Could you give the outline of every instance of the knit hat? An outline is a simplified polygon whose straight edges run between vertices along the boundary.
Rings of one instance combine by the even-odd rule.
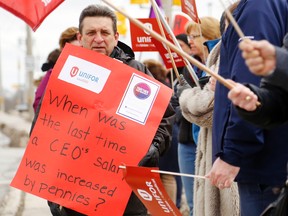
[[[188,42],[187,35],[183,33],[184,34],[178,34],[176,37],[176,39],[183,41],[183,42],[189,46],[190,46]]]
[[[50,52],[47,58],[47,61],[44,63],[43,64],[41,68],[41,69],[43,72],[47,71],[52,68],[53,68],[60,54],[60,50],[58,49],[54,49],[54,50]]]

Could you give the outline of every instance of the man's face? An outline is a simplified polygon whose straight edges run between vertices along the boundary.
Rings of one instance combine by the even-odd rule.
[[[89,49],[93,50],[100,53],[104,54],[108,56],[111,54],[114,48],[117,44],[119,36],[118,32],[116,33],[113,32],[113,25],[112,20],[108,17],[87,17],[83,19],[82,27],[83,25],[82,32],[78,34],[78,39],[83,47]]]

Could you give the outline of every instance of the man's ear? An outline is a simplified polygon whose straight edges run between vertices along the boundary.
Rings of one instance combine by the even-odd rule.
[[[78,31],[76,35],[77,39],[81,45],[82,47],[82,39],[81,41],[82,37],[82,36],[80,32],[79,33]]]
[[[119,34],[120,33],[116,32],[114,38],[115,36],[115,42],[114,46],[118,46],[117,45],[119,38]]]

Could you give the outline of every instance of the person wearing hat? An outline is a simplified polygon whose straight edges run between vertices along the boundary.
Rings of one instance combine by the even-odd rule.
[[[192,55],[192,51],[191,51],[187,36],[186,34],[182,33],[183,34],[176,35],[176,38],[179,44],[183,51],[190,55]]]
[[[57,48],[55,49],[49,53],[48,58],[47,56],[47,60],[46,62],[42,64],[41,70],[44,72],[45,72],[53,68],[60,54],[60,49]]]

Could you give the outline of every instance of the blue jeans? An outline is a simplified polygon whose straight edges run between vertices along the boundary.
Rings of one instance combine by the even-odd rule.
[[[176,205],[179,210],[181,206],[182,188],[182,181],[180,176],[175,176],[177,187],[177,192]]]
[[[262,185],[249,183],[238,183],[238,187],[240,199],[240,208],[241,216],[259,216],[270,203],[276,200],[279,195],[272,192],[273,187],[271,186]]]
[[[181,173],[190,174],[194,174],[195,172],[195,164],[196,150],[196,146],[194,143],[184,144],[179,143],[178,146],[178,158],[180,171]],[[185,193],[190,212],[190,216],[194,215],[193,214],[193,195],[194,179],[189,177],[181,177],[182,180]]]

